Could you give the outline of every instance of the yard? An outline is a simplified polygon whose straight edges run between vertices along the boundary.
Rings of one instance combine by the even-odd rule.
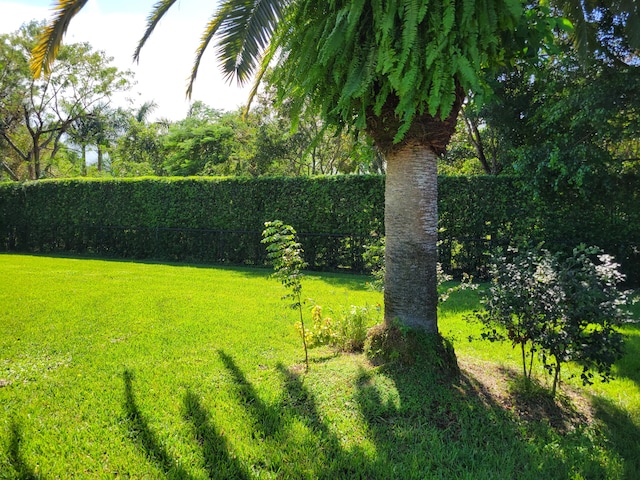
[[[372,366],[362,354],[338,354],[325,347],[310,350],[310,373],[304,374],[302,343],[293,325],[296,314],[280,299],[286,291],[265,270],[12,255],[0,256],[0,478],[317,478],[498,478],[640,478],[640,325],[625,326],[627,353],[616,365],[614,382],[584,387],[566,371],[560,397],[556,403],[543,394],[525,395],[514,378],[519,372],[518,352],[509,346],[467,340],[477,331],[462,318],[480,306],[477,291],[458,292],[440,307],[440,332],[453,342],[462,372],[460,379],[445,380],[423,366]],[[309,272],[303,283],[303,296],[320,305],[337,314],[353,305],[377,306],[383,296],[366,288],[367,277]],[[537,377],[544,386],[549,380],[541,368]]]

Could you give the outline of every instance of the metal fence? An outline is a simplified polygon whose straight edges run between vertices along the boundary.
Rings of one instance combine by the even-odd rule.
[[[107,257],[237,265],[266,265],[266,248],[261,242],[261,231],[155,227],[141,226],[59,225],[52,225],[44,229],[38,228],[37,238],[29,233],[29,228],[16,228],[6,227],[0,234],[0,250],[39,253],[75,253]],[[300,232],[298,236],[304,250],[304,256],[311,269],[332,271],[345,270],[361,273],[365,271],[363,256],[365,246],[373,241],[373,237],[352,234],[314,233]]]
[[[266,265],[266,248],[261,242],[261,231],[133,226],[64,225],[51,225],[44,229],[39,227],[36,234],[31,234],[28,227],[0,227],[0,250],[33,253],[69,253],[105,257],[176,262],[261,266]],[[298,237],[304,251],[304,257],[310,269],[328,271],[345,271],[362,274],[367,271],[363,256],[366,246],[376,242],[379,237],[364,235],[306,232],[299,232]],[[511,238],[491,238],[451,237],[443,236],[439,242],[439,260],[445,271],[457,276],[467,272],[478,279],[487,279],[492,256],[500,248],[504,250],[510,245]],[[616,257],[631,284],[640,285],[640,241],[597,246]],[[558,239],[551,241],[546,240],[545,247],[553,251],[569,251],[579,243],[566,239]]]

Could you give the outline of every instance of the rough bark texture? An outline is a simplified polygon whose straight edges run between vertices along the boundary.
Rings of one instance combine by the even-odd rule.
[[[402,149],[409,144],[416,143],[428,146],[438,155],[444,154],[451,137],[455,131],[458,115],[465,97],[465,92],[457,83],[455,92],[456,97],[450,113],[446,118],[442,119],[439,112],[435,117],[425,113],[417,115],[413,120],[409,129],[399,143],[394,142],[396,134],[403,124],[395,112],[400,100],[394,96],[390,96],[382,109],[380,115],[376,115],[371,107],[366,119],[367,131],[380,151],[386,155]]]
[[[401,124],[395,112],[398,102],[398,98],[390,97],[378,117],[371,112],[367,119],[367,130],[380,150],[384,153],[387,163],[385,195],[385,230],[386,242],[385,265],[385,324],[390,327],[396,321],[405,326],[438,334],[437,319],[437,279],[436,275],[438,218],[437,211],[437,158],[442,154],[455,130],[457,118],[465,96],[464,90],[457,84],[455,102],[449,115],[445,118],[423,114],[416,117],[402,140],[395,144],[393,139]]]
[[[437,251],[437,155],[431,147],[416,141],[412,143],[404,142],[403,146],[387,154],[387,168],[385,192],[385,233],[386,237],[385,260],[385,323],[390,326],[396,319],[403,325],[437,334],[437,286],[436,273]]]

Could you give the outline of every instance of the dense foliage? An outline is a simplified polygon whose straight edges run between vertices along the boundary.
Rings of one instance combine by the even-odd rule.
[[[3,184],[0,188],[0,222],[3,232],[3,246],[26,251],[77,251],[137,258],[153,258],[232,263],[263,263],[264,253],[259,241],[264,222],[276,218],[297,226],[305,245],[306,259],[313,267],[335,269],[342,265],[360,270],[362,266],[360,251],[371,231],[381,231],[383,215],[383,178],[370,176],[343,176],[310,179],[300,178],[223,179],[219,178],[177,178],[45,181],[25,184]]]
[[[640,17],[637,2],[575,2],[570,9],[565,1],[561,11],[570,16],[585,14],[586,23],[572,17],[573,24],[559,22],[538,56],[535,48],[529,48],[526,55],[518,55],[510,63],[485,71],[484,80],[490,87],[491,95],[469,96],[459,130],[446,164],[447,169],[456,168],[465,173],[481,172],[494,174],[515,172],[528,178],[533,191],[543,194],[549,190],[560,191],[569,188],[581,188],[587,190],[603,176],[613,172],[638,171],[640,111],[634,99],[640,95],[640,54],[636,22]],[[529,37],[537,30],[547,31],[544,2],[531,2],[532,6],[527,10]],[[582,48],[575,48],[576,36]]]
[[[378,146],[387,149],[404,138],[413,141],[436,132],[409,132],[414,120],[427,115],[444,119],[453,111],[461,91],[479,89],[478,74],[485,65],[503,60],[503,34],[515,28],[522,11],[521,1],[515,0],[460,1],[447,0],[434,2],[385,2],[381,1],[327,2],[303,1],[294,2],[284,26],[277,32],[271,47],[281,47],[285,52],[276,63],[276,83],[281,89],[281,98],[292,98],[294,105],[303,105],[308,99],[322,110],[323,116],[333,123],[368,131]]]
[[[305,249],[305,259],[313,268],[332,269],[343,267],[360,271],[365,268],[361,253],[383,233],[384,209],[384,176],[336,176],[332,177],[235,179],[207,178],[163,178],[96,180],[51,180],[24,184],[10,183],[0,184],[0,248],[32,252],[70,251],[137,258],[237,263],[263,263],[265,253],[259,243],[264,222],[277,217],[296,226]],[[517,245],[523,241],[545,241],[549,249],[568,252],[579,243],[597,245],[616,257],[631,282],[640,281],[637,247],[640,243],[640,207],[637,176],[627,175],[621,178],[609,178],[604,186],[585,195],[558,195],[546,199],[536,198],[526,193],[515,177],[441,177],[439,183],[440,262],[447,273],[467,272],[477,277],[486,276],[490,252],[497,246]]]
[[[111,65],[111,58],[99,51],[94,51],[88,43],[76,43],[64,46],[52,66],[49,76],[37,80],[31,76],[28,64],[30,52],[44,25],[32,22],[24,25],[14,33],[0,35],[0,99],[0,173],[14,180],[35,179],[53,176],[64,176],[73,170],[73,159],[66,150],[75,138],[83,149],[90,140],[95,144],[99,143],[100,123],[95,121],[106,111],[113,95],[129,88],[129,74],[121,72]],[[67,141],[66,135],[70,135],[71,142]]]

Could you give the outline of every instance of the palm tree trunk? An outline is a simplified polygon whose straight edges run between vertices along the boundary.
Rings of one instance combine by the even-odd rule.
[[[100,172],[102,171],[103,159],[103,152],[102,147],[101,145],[97,145],[97,171]]]
[[[424,330],[433,333],[437,333],[437,282],[436,277],[438,216],[437,211],[437,154],[429,147],[418,142],[408,143],[387,154],[387,167],[385,193],[385,289],[384,294],[385,322],[389,327],[396,321],[405,326]]]
[[[87,172],[86,151],[86,145],[83,144],[81,147],[81,175],[83,176],[87,176]]]

